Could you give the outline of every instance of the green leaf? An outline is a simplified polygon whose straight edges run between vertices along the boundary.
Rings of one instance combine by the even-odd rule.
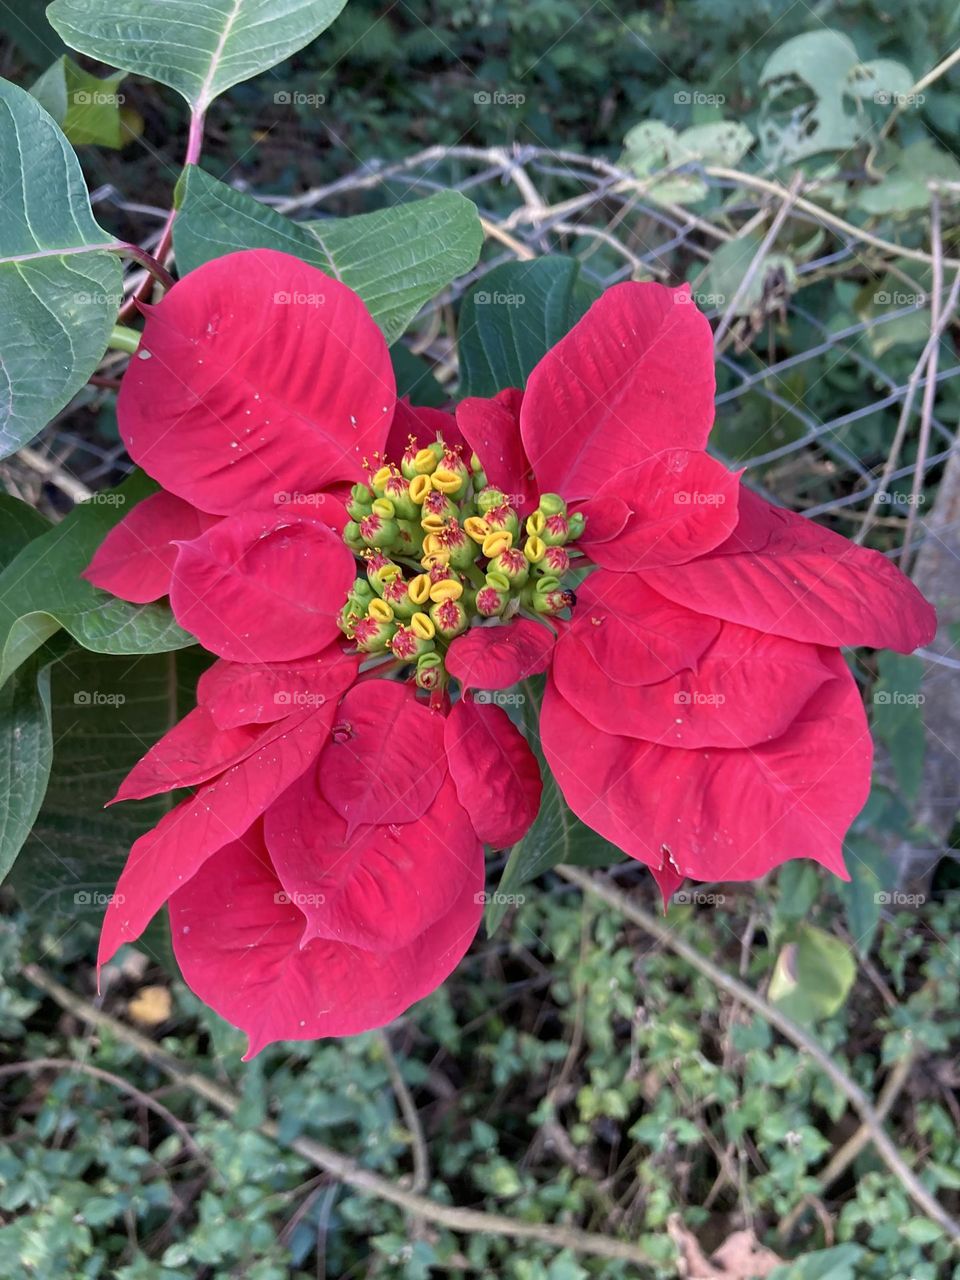
[[[115,243],[94,220],[79,164],[60,128],[28,92],[0,80],[0,187],[4,194],[4,214],[0,227],[0,456],[5,456],[32,439],[87,381],[106,348],[122,294],[120,261],[103,247]]]
[[[936,146],[932,139],[923,138],[895,155],[889,170],[880,184],[865,187],[857,197],[855,205],[869,214],[903,216],[929,207],[931,196],[929,184],[934,181],[955,183],[960,181],[960,164],[952,154]],[[904,292],[902,280],[899,280],[899,291]]]
[[[105,78],[99,78],[85,71],[65,54],[51,65],[32,86],[30,91],[63,130],[67,138],[74,146],[92,144],[119,149],[125,140],[121,119],[121,108],[125,96],[118,91],[125,73],[119,72]]]
[[[847,927],[861,958],[869,955],[879,924],[882,905],[890,897],[891,869],[886,853],[873,841],[859,835],[849,835],[845,843],[845,862],[851,878],[848,882],[836,881],[835,885],[845,908]]]
[[[6,5],[0,8],[0,33],[11,41],[33,67],[43,67],[66,51],[63,43],[48,23],[46,16],[47,0],[17,0],[16,6]]]
[[[38,813],[46,790],[53,752],[50,706],[50,657],[41,653],[33,655],[0,689],[0,866],[0,879],[6,876],[25,842]]]
[[[711,306],[725,308],[733,301],[742,282],[761,248],[762,241],[759,233],[749,233],[721,244],[712,257],[702,287],[695,296]],[[755,272],[745,292],[738,302],[734,314],[738,316],[750,315],[761,304],[770,283],[791,294],[797,286],[796,265],[788,255],[780,252],[768,252]]]
[[[0,494],[0,570],[4,569],[28,543],[50,529],[50,522],[33,507],[27,503],[6,494]]]
[[[196,166],[189,166],[178,187],[179,213],[174,228],[174,249],[182,273],[233,251],[255,248],[272,248],[291,253],[346,284],[361,296],[390,343],[399,337],[422,306],[453,279],[474,267],[482,244],[482,230],[475,206],[458,192],[442,192],[427,198],[353,217],[297,224],[252,198],[217,181]]]
[[[54,665],[52,676],[52,721],[56,752],[47,793],[31,835],[13,869],[11,881],[23,905],[54,930],[85,916],[99,921],[132,843],[171,807],[168,796],[103,809],[131,767],[193,704],[196,677],[207,659],[197,648],[184,653],[118,658],[72,650],[64,661]]]
[[[856,1280],[855,1266],[865,1255],[866,1251],[857,1244],[848,1243],[813,1252],[777,1267],[768,1274],[768,1280]]]
[[[769,998],[786,1014],[799,1023],[808,1024],[833,1015],[840,1009],[848,995],[856,976],[856,963],[848,947],[834,936],[812,925],[802,925],[795,939],[781,950],[769,986]]]
[[[741,123],[722,121],[693,126],[679,133],[659,120],[648,120],[636,125],[626,134],[620,164],[641,178],[651,178],[661,170],[692,164],[716,164],[731,166],[738,164],[753,142],[753,134]],[[707,197],[709,188],[703,177],[696,173],[677,172],[668,174],[646,189],[646,195],[666,203],[683,204],[695,203]]]
[[[807,860],[795,859],[784,864],[778,872],[777,883],[779,891],[776,910],[777,916],[784,920],[798,920],[807,915],[817,898],[821,887],[821,879],[817,866]]]
[[[395,343],[391,350],[391,358],[396,379],[398,397],[409,396],[411,404],[438,408],[444,406],[449,399],[449,395],[437,379],[426,361],[417,356],[401,343]]]
[[[460,395],[465,396],[491,396],[505,387],[523,388],[536,363],[571,329],[597,295],[595,291],[580,289],[580,264],[574,259],[559,255],[506,264],[493,269],[466,295],[460,312],[458,346],[461,374]]]
[[[203,112],[219,94],[279,63],[312,41],[332,23],[344,6],[346,0],[256,0],[207,0],[201,5],[191,0],[110,0],[57,0],[46,10],[50,23],[70,47],[112,66],[159,81],[179,92],[197,113]]]
[[[508,908],[524,898],[518,893],[523,886],[554,867],[563,863],[592,867],[607,867],[623,860],[624,853],[588,827],[569,809],[545,761],[536,733],[540,697],[534,682],[524,685],[522,706],[528,740],[540,763],[543,791],[540,810],[528,832],[512,849],[496,890],[488,902],[485,919],[488,936],[493,936],[502,922]]]
[[[26,545],[0,575],[0,684],[61,626],[84,647],[100,653],[139,654],[163,652],[195,644],[193,637],[179,627],[166,604],[133,605],[98,590],[79,576],[109,529],[154,488],[153,484],[138,472],[117,489],[97,494],[88,502],[77,505],[61,523]]]
[[[924,668],[923,661],[916,657],[883,651],[877,657],[879,678],[873,690],[872,723],[875,734],[887,747],[894,772],[902,794],[907,801],[916,797],[922,778],[925,749],[925,730],[922,707],[925,697],[921,690]]]

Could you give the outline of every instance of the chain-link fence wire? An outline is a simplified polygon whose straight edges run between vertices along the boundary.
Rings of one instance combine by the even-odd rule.
[[[941,255],[936,227],[933,249],[896,246],[852,225],[800,189],[724,169],[691,167],[710,189],[709,214],[652,198],[663,173],[640,180],[606,160],[531,146],[489,149],[436,146],[390,166],[373,161],[330,184],[294,198],[261,197],[296,219],[334,216],[451,188],[469,195],[483,216],[487,242],[480,264],[425,308],[408,339],[453,395],[457,385],[453,303],[501,263],[561,252],[579,258],[583,276],[601,288],[628,278],[693,281],[695,298],[716,324],[718,370],[717,424],[710,447],[729,465],[744,469],[750,483],[771,499],[833,523],[848,536],[871,537],[894,557],[923,539],[923,520],[941,469],[953,446],[960,384],[950,388],[960,369],[951,334],[960,264]],[[128,465],[119,436],[89,425],[106,392],[92,385],[19,458],[7,487],[52,486],[72,501],[115,480]],[[112,207],[143,219],[146,247],[155,243],[166,211],[130,200],[113,188],[100,188],[91,197],[106,219]],[[773,241],[787,219],[807,227],[819,251],[786,272]],[[850,281],[860,292],[873,281],[873,301],[838,324],[831,304],[824,306],[823,283]],[[917,360],[896,347],[895,333],[911,317],[919,317],[930,338]],[[740,263],[732,296],[711,290],[711,262],[722,247],[727,265]],[[98,382],[109,386],[126,357],[116,354],[100,370]],[[891,267],[904,286],[888,293],[875,287]],[[902,268],[932,275],[935,289],[921,288]],[[939,196],[931,196],[939,220]]]

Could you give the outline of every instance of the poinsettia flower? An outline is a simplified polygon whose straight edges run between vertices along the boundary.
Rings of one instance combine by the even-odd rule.
[[[478,926],[483,900],[483,845],[504,849],[526,835],[541,805],[540,765],[499,692],[546,673],[539,739],[568,806],[598,834],[650,869],[666,897],[685,879],[749,879],[792,857],[810,857],[843,876],[842,839],[866,798],[872,754],[861,701],[840,647],[883,644],[907,653],[932,635],[933,610],[888,560],[761,500],[705,451],[714,409],[711,330],[685,289],[634,283],[611,288],[532,372],[526,388],[463,401],[453,414],[397,401],[386,344],[357,296],[286,254],[255,250],[213,262],[184,278],[147,316],[141,351],[123,381],[118,418],[131,455],[163,486],[105,540],[86,576],[127,599],[169,597],[175,615],[217,659],[198,683],[198,706],[135,766],[118,800],[186,786],[195,791],[134,845],[103,926],[101,963],[168,903],[179,964],[193,990],[249,1034],[251,1054],[273,1039],[349,1033],[386,1022],[436,986],[461,958]]]

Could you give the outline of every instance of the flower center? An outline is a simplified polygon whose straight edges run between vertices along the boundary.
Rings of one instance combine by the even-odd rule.
[[[563,581],[580,554],[572,544],[583,532],[585,521],[580,513],[569,513],[565,502],[556,494],[541,494],[534,511],[522,520],[511,496],[488,484],[476,454],[467,465],[458,450],[439,438],[422,449],[412,440],[399,464],[377,458],[368,468],[368,482],[354,485],[347,507],[351,519],[344,529],[344,543],[365,563],[340,613],[340,629],[361,651],[372,656],[388,655],[416,665],[416,683],[425,690],[443,690],[448,680],[443,658],[451,641],[481,619],[558,615],[573,605],[573,592]]]

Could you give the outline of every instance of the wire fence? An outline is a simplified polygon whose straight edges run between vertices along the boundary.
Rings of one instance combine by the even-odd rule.
[[[718,427],[711,446],[728,465],[744,468],[751,484],[767,496],[813,517],[827,517],[849,534],[883,533],[881,544],[894,557],[923,540],[918,510],[931,498],[940,469],[954,447],[960,361],[949,337],[960,273],[948,288],[943,272],[960,266],[939,251],[939,224],[933,226],[933,249],[895,245],[847,222],[815,199],[816,185],[783,187],[764,178],[708,166],[693,169],[710,190],[709,215],[651,196],[663,173],[641,179],[603,159],[531,146],[489,148],[433,147],[395,164],[372,163],[294,198],[260,197],[293,218],[338,215],[452,188],[467,194],[480,209],[488,242],[479,265],[424,309],[408,339],[413,350],[430,361],[441,382],[454,394],[457,376],[452,304],[499,264],[559,252],[578,257],[584,277],[602,288],[631,277],[677,282],[693,277],[696,297],[717,327]],[[108,395],[102,386],[91,386],[6,471],[8,489],[53,488],[73,500],[116,480],[128,466],[120,438],[90,429],[91,413]],[[901,259],[933,276],[937,289],[890,295],[893,303],[838,325],[810,298],[810,285],[838,278],[873,281]],[[773,237],[787,218],[808,226],[821,251],[797,265],[792,279],[767,268],[775,259]],[[721,246],[742,245],[740,280],[733,297],[697,293],[697,283]],[[109,186],[91,195],[105,219],[113,209],[141,219],[146,248],[155,244],[166,210],[138,203]],[[884,359],[885,334],[917,314],[926,317],[931,336],[918,359]],[[97,381],[108,385],[125,357],[111,355]],[[939,219],[938,195],[933,193],[934,218]],[[134,272],[127,291],[140,284]]]

